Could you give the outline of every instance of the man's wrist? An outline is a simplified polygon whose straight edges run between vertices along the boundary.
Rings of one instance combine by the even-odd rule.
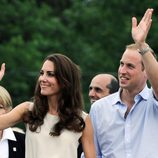
[[[147,47],[139,49],[138,50],[138,51],[142,56],[148,52],[151,52],[151,49],[148,45]]]
[[[147,53],[149,52],[153,52],[153,51],[147,43],[139,43],[139,47],[138,51],[142,56]]]

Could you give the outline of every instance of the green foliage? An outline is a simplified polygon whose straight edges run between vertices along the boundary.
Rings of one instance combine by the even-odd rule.
[[[42,61],[48,54],[59,52],[65,54],[81,67],[83,91],[85,100],[86,110],[89,111],[88,88],[92,76],[100,72],[105,72],[117,75],[117,69],[121,55],[126,45],[132,42],[131,35],[131,17],[136,16],[139,21],[147,7],[153,7],[155,10],[153,18],[153,25],[149,33],[148,42],[154,50],[158,50],[158,46],[156,43],[158,36],[157,8],[158,2],[153,0],[140,2],[136,0],[131,1],[127,0],[113,0],[109,1],[101,0],[66,0],[62,1],[52,0],[31,0],[27,1],[15,0],[1,0],[0,8],[1,12],[0,25],[0,50],[1,54],[0,63],[5,62],[7,67],[6,74],[1,83],[3,85],[9,90],[13,98],[15,105],[20,102],[29,99],[33,96],[35,84]]]

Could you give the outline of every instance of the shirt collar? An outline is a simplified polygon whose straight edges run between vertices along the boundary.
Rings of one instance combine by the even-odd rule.
[[[148,89],[147,84],[142,91],[137,95],[139,95],[145,100],[147,100],[148,99],[150,94],[149,93],[149,87]]]
[[[121,87],[118,91],[118,92],[115,93],[115,95],[112,100],[112,105],[114,105],[118,103],[121,103],[122,102],[120,97]]]
[[[146,85],[142,91],[137,95],[141,96],[143,99],[147,100],[150,94],[149,93],[149,89],[147,85]],[[112,105],[114,105],[118,103],[122,103],[120,96],[121,91],[121,87],[119,90],[115,95],[115,96],[112,101]]]
[[[10,128],[6,128],[8,129],[4,129],[3,132],[2,140],[6,140],[6,139],[14,141],[16,141],[16,138],[12,129]]]

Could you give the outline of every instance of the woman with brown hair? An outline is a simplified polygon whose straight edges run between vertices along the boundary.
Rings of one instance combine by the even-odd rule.
[[[47,57],[44,61],[38,78],[32,103],[30,102],[24,102],[17,106],[10,112],[6,115],[0,116],[0,129],[3,129],[13,125],[23,120],[26,124],[26,158],[77,158],[77,148],[80,140],[81,140],[86,158],[96,158],[96,157],[93,139],[93,131],[90,119],[88,115],[83,110],[83,102],[80,81],[80,74],[78,66],[73,63],[69,58],[61,54],[52,54]]]

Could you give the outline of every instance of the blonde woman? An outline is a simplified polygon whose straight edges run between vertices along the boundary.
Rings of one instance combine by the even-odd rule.
[[[21,133],[13,131],[12,128],[9,127],[3,130],[0,130],[0,158],[25,158],[25,135]],[[7,114],[12,108],[12,101],[9,93],[4,87],[0,86],[0,115]]]

